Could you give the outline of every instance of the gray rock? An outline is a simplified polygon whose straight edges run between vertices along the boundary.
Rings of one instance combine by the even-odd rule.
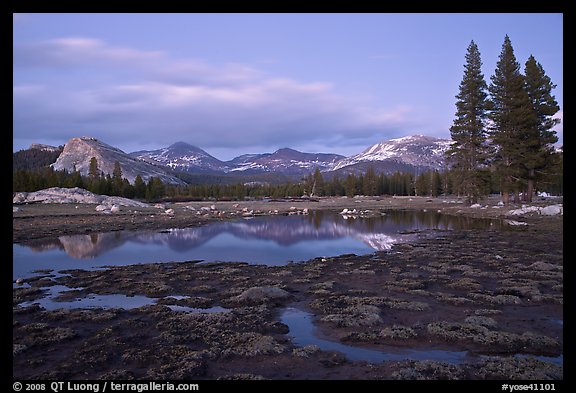
[[[305,346],[300,348],[296,348],[292,350],[293,355],[299,357],[308,358],[312,355],[320,351],[320,347],[316,345],[307,345]]]
[[[546,271],[563,270],[563,266],[553,264],[545,262],[539,261],[535,262],[528,266],[529,269],[534,270]]]
[[[543,215],[563,215],[563,206],[562,204],[558,204],[556,205],[552,205],[544,207],[540,209],[540,214]]]
[[[20,193],[16,193],[13,198],[13,203],[23,203],[26,199],[28,193],[26,192],[18,192]]]
[[[291,295],[286,291],[280,288],[276,287],[253,287],[246,290],[239,295],[235,297],[235,300],[240,301],[260,302],[264,301],[273,300],[283,300],[289,298]]]
[[[36,202],[61,204],[65,203],[86,204],[95,204],[103,206],[107,208],[102,210],[96,210],[99,211],[109,210],[113,205],[133,207],[148,207],[148,204],[126,198],[118,197],[112,197],[95,194],[84,189],[76,187],[74,188],[64,188],[55,187],[28,193],[16,193],[13,198],[13,203],[27,203]]]
[[[468,316],[470,317],[465,318],[464,322],[470,324],[483,326],[489,328],[496,328],[498,325],[496,321],[492,318],[484,316]]]

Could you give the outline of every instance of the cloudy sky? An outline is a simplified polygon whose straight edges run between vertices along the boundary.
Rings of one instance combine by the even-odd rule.
[[[479,46],[486,82],[494,73],[505,35],[509,35],[521,68],[532,53],[557,86],[553,93],[563,109],[563,14],[504,14],[14,14],[13,19],[13,151],[26,148],[32,143],[63,144],[73,136],[90,135],[127,152],[164,147],[181,140],[202,148],[219,159],[228,160],[240,154],[270,152],[285,146],[308,152],[332,152],[351,156],[380,141],[415,133],[448,138],[455,111],[455,97],[463,74],[464,56],[471,39]],[[556,128],[562,137],[562,124]]]

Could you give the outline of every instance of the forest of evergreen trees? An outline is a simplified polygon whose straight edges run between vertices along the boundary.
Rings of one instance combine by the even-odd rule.
[[[510,195],[514,196],[514,202],[531,201],[536,191],[545,191],[557,195],[563,193],[563,151],[555,151],[553,144],[559,141],[553,128],[560,121],[553,117],[560,109],[551,92],[555,87],[541,65],[531,55],[525,64],[524,75],[520,71],[520,65],[516,60],[510,39],[506,36],[495,72],[489,86],[485,81],[481,69],[480,52],[473,40],[467,49],[464,75],[457,95],[455,120],[450,130],[453,143],[446,155],[448,165],[445,171],[428,171],[421,173],[376,173],[372,166],[364,174],[324,179],[319,169],[299,181],[271,184],[263,181],[232,184],[191,184],[184,186],[163,184],[159,178],[152,178],[145,182],[139,175],[132,185],[122,175],[120,164],[116,163],[112,176],[100,173],[96,159],[92,157],[88,176],[81,176],[79,172],[54,171],[49,165],[55,161],[59,153],[32,149],[13,153],[13,191],[34,191],[51,187],[81,187],[98,194],[113,195],[150,201],[169,199],[176,200],[209,199],[279,198],[309,196],[343,196],[366,195],[433,196],[454,194],[466,197],[469,203],[474,203],[490,193],[500,193],[504,202],[508,204]],[[187,175],[187,179],[195,179],[194,175]]]
[[[490,86],[484,79],[481,69],[482,64],[479,49],[473,40],[470,44],[466,56],[465,72],[456,97],[456,117],[450,130],[453,143],[447,155],[457,189],[466,196],[469,203],[474,203],[489,191],[489,173],[495,173],[503,202],[507,204],[512,193],[515,203],[520,202],[520,193],[523,201],[531,202],[536,188],[545,188],[547,183],[555,183],[562,175],[562,154],[555,152],[554,145],[558,140],[553,127],[561,121],[554,116],[560,109],[552,93],[555,86],[535,58],[531,55],[525,63],[524,74],[520,72],[520,65],[516,59],[510,39],[506,35]]]
[[[397,172],[389,175],[376,173],[371,166],[365,174],[355,175],[351,174],[341,178],[336,176],[326,181],[318,170],[300,181],[281,184],[258,183],[216,184],[203,184],[180,186],[165,184],[158,178],[151,178],[147,183],[138,176],[133,185],[121,176],[121,168],[115,176],[96,174],[81,176],[79,172],[56,171],[49,167],[32,170],[19,169],[13,172],[13,192],[30,192],[52,187],[80,187],[99,194],[132,198],[149,201],[172,200],[242,200],[248,198],[297,198],[303,196],[345,196],[352,197],[356,195],[379,196],[387,195],[414,196],[464,195],[458,188],[457,172],[453,171],[427,171],[417,175]],[[556,177],[551,176],[540,190],[558,195],[563,193],[561,170]],[[498,193],[500,181],[496,172],[487,172],[484,194]]]

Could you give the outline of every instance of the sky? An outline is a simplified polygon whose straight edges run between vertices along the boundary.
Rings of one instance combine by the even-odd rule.
[[[456,97],[463,76],[466,50],[473,39],[481,54],[484,78],[490,84],[506,34],[509,36],[522,72],[528,56],[533,55],[557,87],[552,91],[561,109],[556,117],[563,117],[563,15],[558,13],[446,14],[343,13],[329,14],[13,14],[13,151],[27,148],[32,143],[63,145],[70,137],[93,136],[126,152],[157,149],[181,141],[197,146],[223,161],[243,154],[272,152],[285,146],[306,152],[328,152],[351,156],[380,141],[416,134],[450,138],[449,129],[454,120]],[[562,123],[555,127],[562,144]]]

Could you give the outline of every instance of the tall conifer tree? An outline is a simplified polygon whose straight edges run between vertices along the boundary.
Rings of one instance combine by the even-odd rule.
[[[99,174],[98,162],[96,158],[97,157],[91,157],[89,165],[89,175],[91,179],[95,179],[98,178],[100,173]]]
[[[492,122],[490,130],[491,139],[496,148],[496,152],[494,164],[501,180],[501,190],[504,203],[509,203],[509,192],[515,192],[515,202],[518,202],[518,192],[526,186],[522,182],[526,177],[524,173],[524,165],[530,154],[531,144],[533,140],[533,132],[537,120],[524,84],[524,77],[520,72],[520,66],[516,59],[510,39],[506,34],[495,73],[491,78],[491,84],[489,90],[491,97],[491,109],[488,116]]]
[[[457,186],[466,197],[469,203],[476,203],[485,188],[483,184],[484,180],[480,172],[485,165],[487,154],[485,121],[487,114],[487,85],[481,70],[481,57],[477,45],[472,41],[469,46],[465,57],[466,61],[464,74],[457,97],[455,120],[450,130],[453,143],[451,147],[447,152],[448,158],[454,170]]]
[[[525,195],[528,202],[532,200],[537,171],[541,171],[548,167],[552,166],[553,144],[558,141],[555,131],[551,129],[561,121],[553,117],[560,109],[551,91],[556,87],[546,74],[540,63],[539,64],[531,54],[525,65],[525,88],[528,94],[534,112],[537,120],[531,134],[531,141],[526,145],[529,149],[529,154],[524,163],[527,173],[527,189]]]

